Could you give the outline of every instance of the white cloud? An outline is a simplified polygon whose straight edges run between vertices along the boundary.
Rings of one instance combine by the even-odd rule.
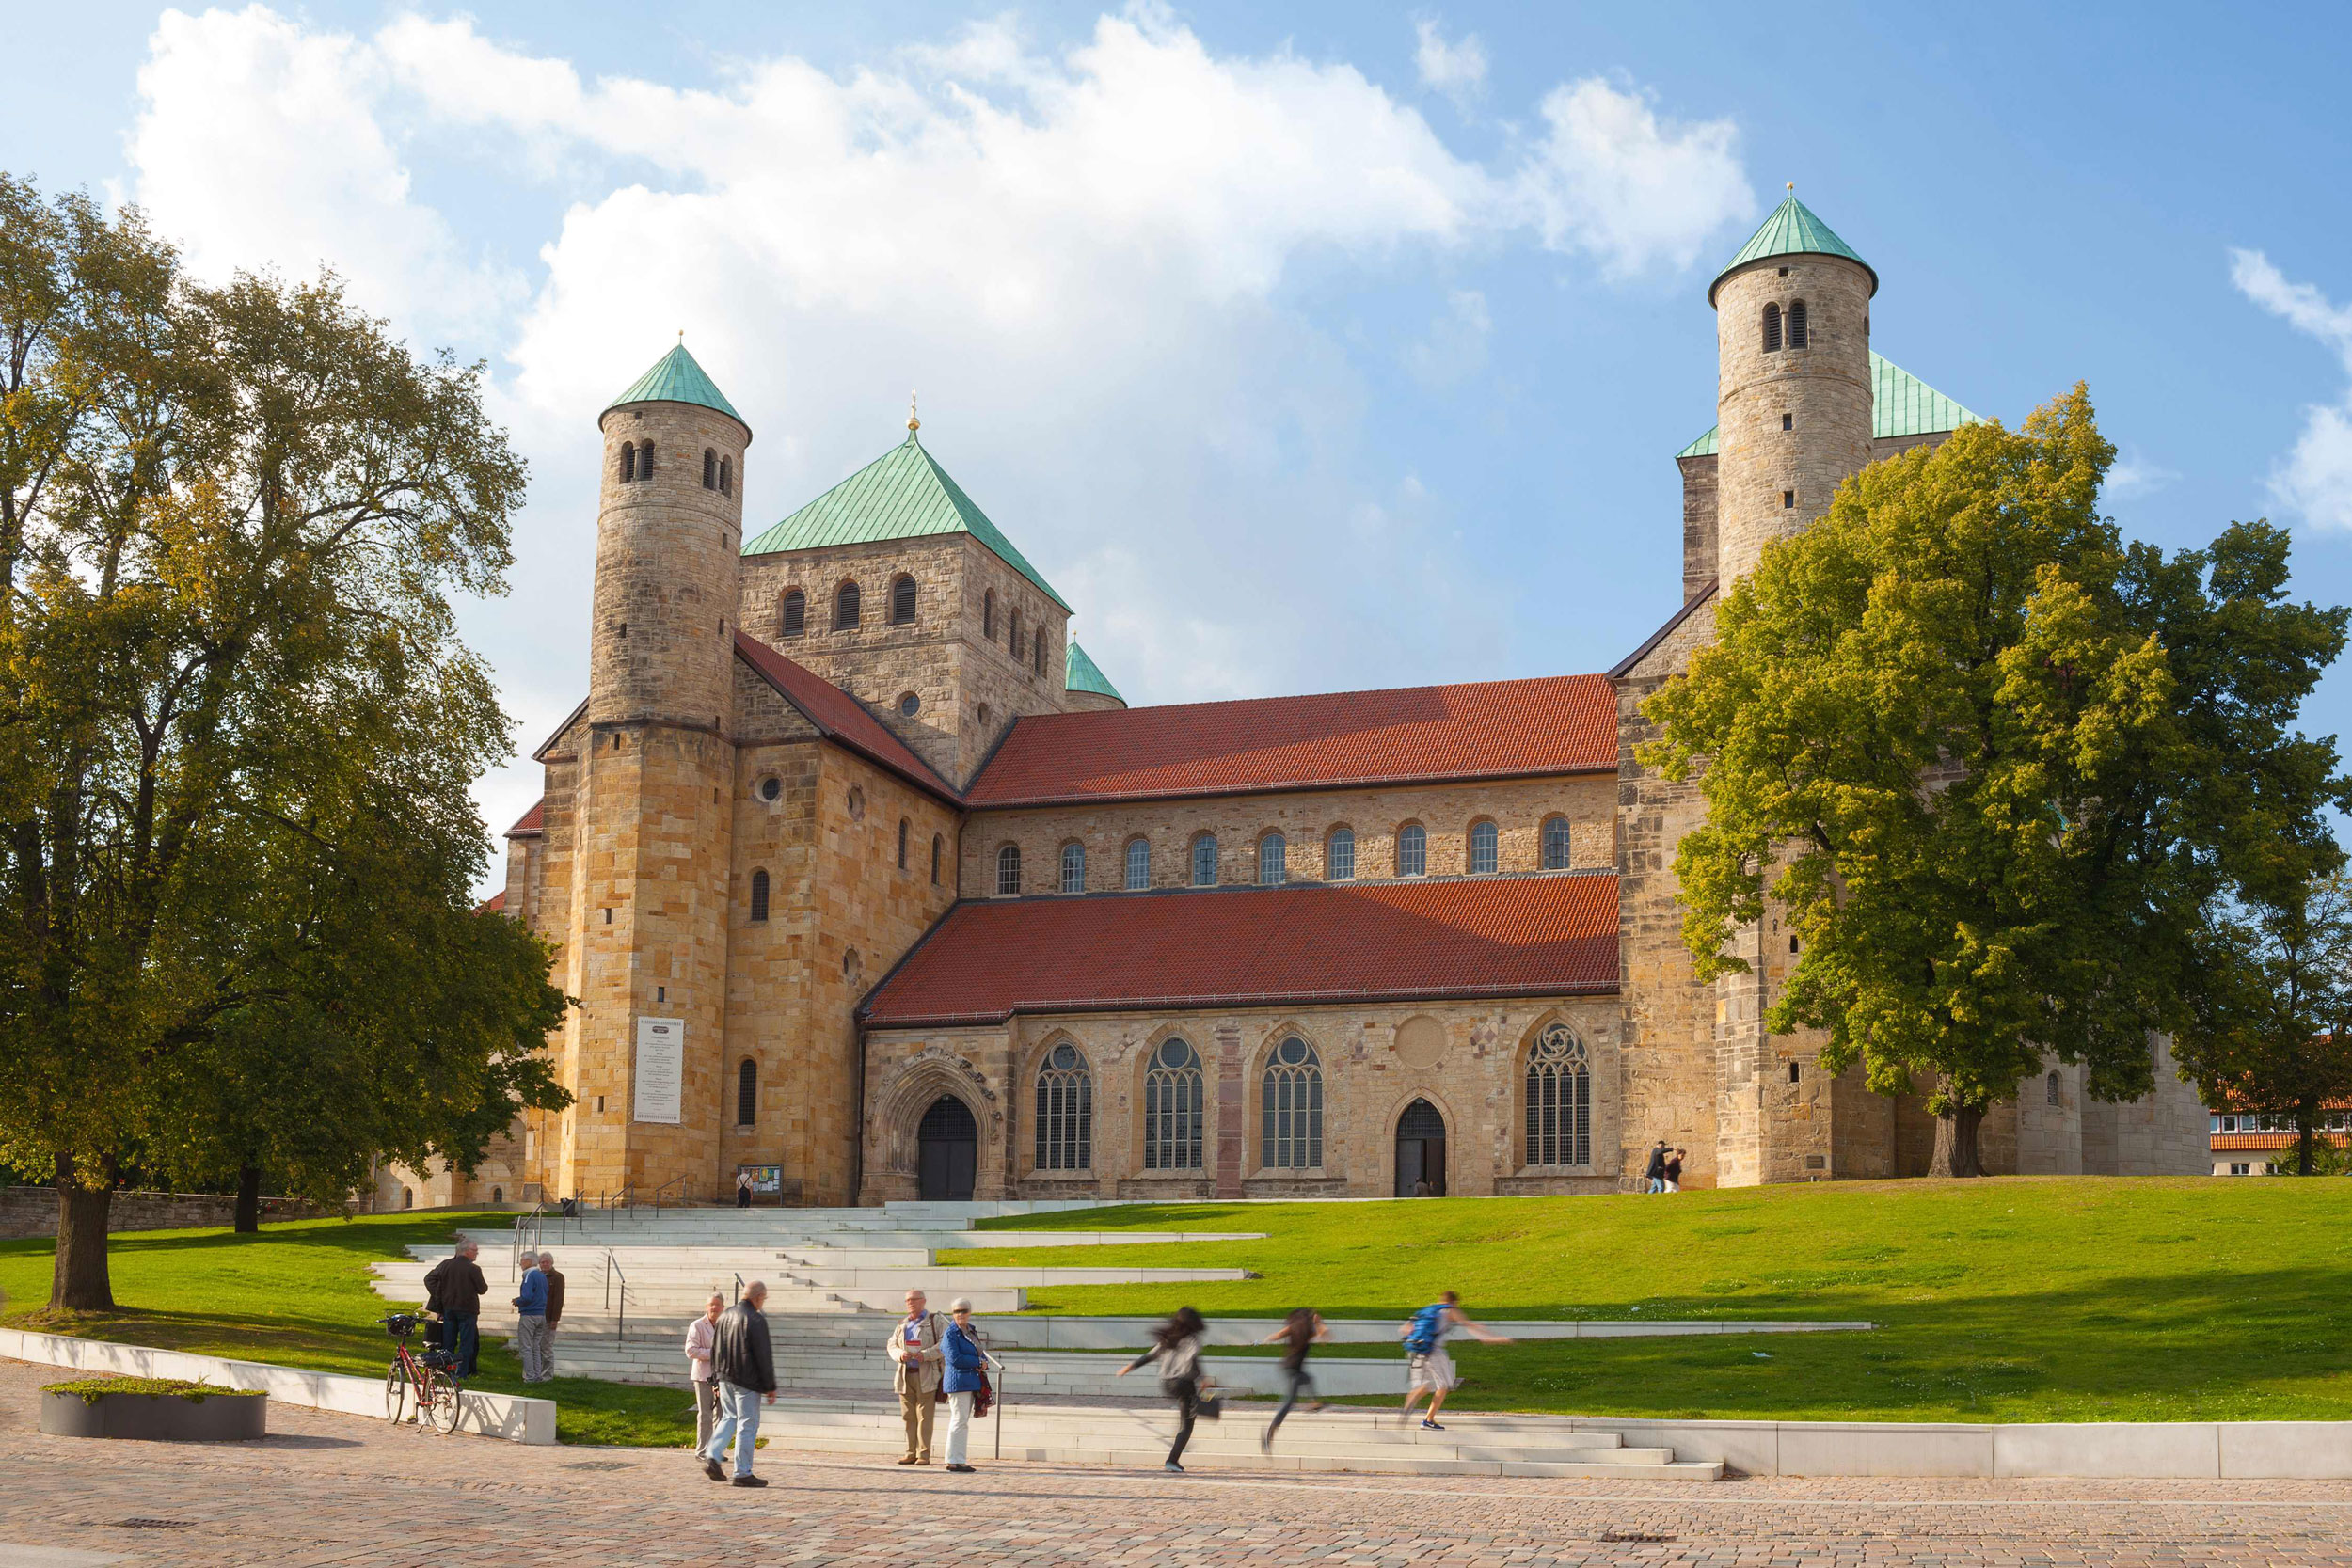
[[[1723,224],[1755,219],[1756,206],[1737,154],[1737,127],[1727,119],[1684,124],[1661,119],[1645,96],[1592,77],[1553,89],[1540,105],[1549,131],[1519,177],[1518,188],[1548,246],[1591,254],[1613,276],[1622,277],[1660,267],[1688,268]]]
[[[147,209],[159,231],[175,239],[199,275],[220,279],[235,269],[273,267],[299,278],[331,263],[364,306],[430,333],[478,331],[519,296],[519,279],[469,257],[445,218],[413,198],[411,179],[376,115],[386,82],[375,52],[346,35],[312,32],[257,5],[241,12],[162,13],[137,79],[141,106],[126,142],[135,177],[127,194]]]
[[[2180,479],[2181,473],[2157,464],[2137,451],[2126,450],[2109,468],[2104,487],[2108,496],[2120,499],[2153,493],[2167,487]]]
[[[1457,42],[1448,42],[1435,19],[1423,19],[1416,23],[1417,45],[1415,59],[1421,84],[1425,88],[1447,95],[1462,107],[1485,93],[1488,62],[1484,44],[1475,34],[1466,34]]]
[[[2332,304],[2313,284],[2290,282],[2262,252],[2235,248],[2231,252],[2233,282],[2249,300],[2330,349],[2344,365],[2348,386],[2337,404],[2308,406],[2305,426],[2294,449],[2275,466],[2268,484],[2280,504],[2317,525],[2352,528],[2352,308]]]

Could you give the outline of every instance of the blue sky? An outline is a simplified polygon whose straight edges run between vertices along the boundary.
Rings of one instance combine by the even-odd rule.
[[[1969,408],[2009,420],[2083,378],[2124,459],[2108,507],[2132,533],[2177,548],[2255,515],[2296,526],[2298,591],[2330,603],[2352,595],[2352,159],[2344,29],[2320,8],[1353,6],[977,8],[915,2],[882,8],[689,4],[483,9],[329,4],[195,13],[113,5],[12,18],[14,109],[0,166],[146,204],[200,270],[332,265],[413,340],[485,358],[534,482],[510,597],[469,613],[530,749],[580,695],[593,535],[594,417],[678,331],[751,420],[746,524],[771,521],[898,439],[908,388],[922,389],[925,441],[1078,610],[1073,631],[1134,702],[1152,702],[1605,669],[1677,606],[1680,562],[1676,450],[1712,422],[1714,329],[1704,289],[1787,182],[1879,270],[1874,345]],[[536,792],[527,765],[485,783],[485,812],[501,826]],[[2335,676],[2307,717],[2316,731],[2343,731],[2352,681]]]

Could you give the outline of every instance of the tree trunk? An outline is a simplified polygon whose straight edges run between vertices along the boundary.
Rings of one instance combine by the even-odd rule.
[[[239,1234],[255,1234],[259,1231],[261,1174],[259,1167],[249,1163],[240,1164],[231,1227]]]
[[[1938,1116],[1934,1148],[1929,1173],[1931,1177],[1978,1177],[1983,1174],[1979,1153],[1979,1132],[1984,1112],[1982,1107],[1960,1106]]]
[[[55,1162],[58,1193],[58,1221],[50,1308],[76,1311],[112,1311],[116,1307],[111,1291],[107,1246],[111,1187],[84,1188],[75,1178],[75,1163],[71,1155],[59,1154]]]
[[[2297,1109],[2297,1175],[2307,1177],[2312,1174],[2313,1155],[2313,1113],[2308,1109]]]

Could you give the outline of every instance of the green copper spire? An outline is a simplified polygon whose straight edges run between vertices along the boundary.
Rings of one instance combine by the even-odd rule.
[[[750,427],[683,345],[682,341],[607,406],[605,412],[628,404],[650,402],[673,402],[698,405],[725,414],[749,431]]]
[[[1742,248],[1710,283],[1708,301],[1712,306],[1717,289],[1726,276],[1747,264],[1774,256],[1811,254],[1836,256],[1852,261],[1870,275],[1872,294],[1878,286],[1878,274],[1849,245],[1793,196],[1793,184],[1789,195],[1766,219]]]
[[[1108,697],[1123,703],[1123,699],[1087,653],[1073,641],[1068,644],[1065,689],[1091,693]]]

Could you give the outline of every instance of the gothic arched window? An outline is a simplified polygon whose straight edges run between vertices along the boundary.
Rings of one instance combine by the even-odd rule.
[[[764,922],[769,918],[771,883],[769,875],[763,868],[753,872],[750,887],[750,920],[755,923]]]
[[[1059,873],[1059,889],[1066,895],[1085,892],[1086,856],[1083,843],[1073,841],[1062,846],[1060,853]]]
[[[1585,1048],[1564,1022],[1547,1025],[1529,1051],[1524,1084],[1525,1163],[1531,1166],[1577,1166],[1591,1163],[1591,1104],[1589,1066]]]
[[[1269,1055],[1262,1078],[1262,1119],[1261,1165],[1273,1169],[1312,1169],[1323,1164],[1323,1079],[1316,1052],[1307,1042],[1294,1036],[1285,1037]]]
[[[844,582],[837,590],[834,624],[836,629],[855,629],[860,624],[860,594],[855,581]]]
[[[752,1058],[745,1058],[739,1063],[737,1091],[737,1111],[736,1121],[739,1128],[755,1126],[757,1100],[757,1066]]]
[[[1192,885],[1199,887],[1214,886],[1217,883],[1219,867],[1219,852],[1217,841],[1213,834],[1202,834],[1194,841],[1192,847]]]
[[[1565,816],[1555,816],[1546,819],[1542,826],[1542,865],[1545,870],[1561,870],[1569,868],[1572,858],[1572,841],[1569,822]]]
[[[1763,353],[1778,352],[1782,347],[1782,316],[1780,308],[1775,302],[1765,306],[1762,321],[1762,334]]]
[[[1806,307],[1803,301],[1796,301],[1789,306],[1787,320],[1787,333],[1788,348],[1799,349],[1806,347],[1808,342]]]
[[[1499,830],[1492,820],[1483,820],[1472,824],[1469,836],[1469,870],[1474,874],[1494,873],[1499,866]]]
[[[1017,895],[1021,890],[1021,857],[1018,846],[1008,844],[1001,847],[997,857],[997,893],[1001,895]]]
[[[1086,1060],[1074,1046],[1064,1040],[1052,1048],[1040,1069],[1036,1084],[1035,1167],[1041,1170],[1084,1170],[1091,1167],[1092,1083]]]
[[[894,625],[913,625],[916,617],[916,583],[911,576],[901,575],[893,581],[891,593],[890,623]]]
[[[1144,1085],[1144,1168],[1148,1170],[1194,1170],[1203,1167],[1203,1074],[1199,1055],[1186,1040],[1172,1037],[1163,1042],[1152,1054]]]
[[[803,634],[805,626],[805,595],[800,588],[790,588],[783,595],[780,622],[782,637],[795,638]]]

